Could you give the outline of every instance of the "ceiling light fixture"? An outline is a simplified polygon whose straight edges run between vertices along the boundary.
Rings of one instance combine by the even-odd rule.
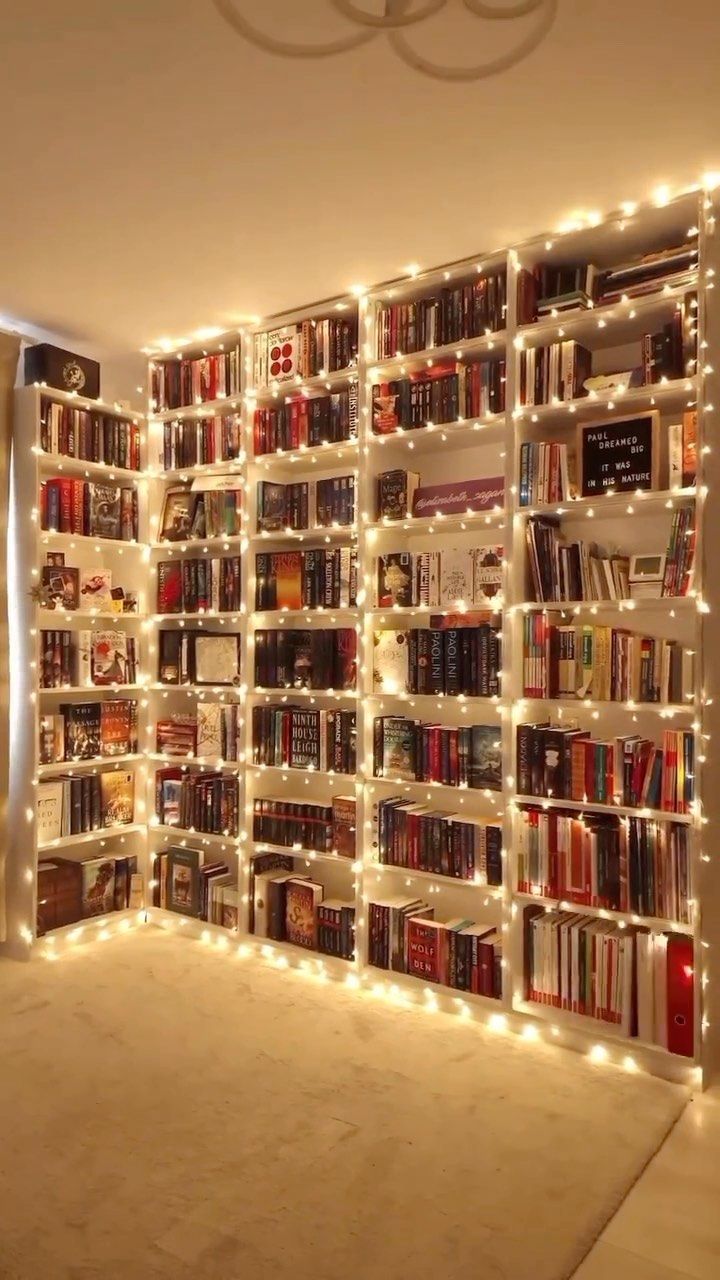
[[[354,32],[325,43],[299,44],[279,39],[260,30],[243,14],[249,0],[211,0],[219,13],[245,39],[266,52],[293,58],[310,58],[330,56],[357,48],[384,34],[398,57],[409,66],[433,78],[458,82],[483,79],[503,72],[529,56],[548,34],[555,20],[559,0],[518,0],[511,4],[487,0],[454,0],[467,12],[481,19],[511,21],[537,15],[538,20],[512,50],[472,66],[442,65],[424,57],[414,48],[404,31],[437,14],[446,7],[448,0],[416,0],[413,8],[413,0],[385,0],[385,14],[373,14],[352,0],[330,0],[332,7],[357,28]]]

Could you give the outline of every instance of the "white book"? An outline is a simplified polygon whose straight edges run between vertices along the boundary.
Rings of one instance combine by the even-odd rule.
[[[638,1039],[650,1043],[655,1041],[654,973],[654,934],[639,932],[636,936],[637,960],[637,999],[638,1021]]]
[[[82,686],[91,686],[92,682],[93,650],[93,633],[89,630],[82,630],[77,633],[78,637],[78,683]]]
[[[473,557],[472,550],[468,548],[449,548],[440,551],[440,588],[438,604],[444,608],[455,608],[460,601],[469,604],[473,598]]]
[[[197,756],[201,759],[214,759],[222,756],[222,727],[223,705],[219,703],[206,703],[199,701],[197,705]]]
[[[409,669],[408,655],[409,651],[409,632],[401,630],[384,630],[373,633],[373,691],[389,694],[407,692]]]
[[[473,605],[498,605],[502,599],[503,571],[502,563],[504,552],[503,546],[488,544],[472,549],[472,591],[471,596]]]
[[[668,486],[671,490],[676,487],[682,487],[683,477],[683,423],[671,423],[668,432],[669,468]]]
[[[239,664],[237,639],[234,635],[224,636],[206,636],[196,635],[195,646],[196,680],[198,684],[235,684],[239,678]]]
[[[40,783],[37,788],[37,816],[36,829],[38,846],[46,845],[62,836],[64,782],[60,781]]]

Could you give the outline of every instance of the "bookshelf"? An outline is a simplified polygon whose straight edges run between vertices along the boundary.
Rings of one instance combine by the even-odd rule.
[[[695,192],[554,236],[544,235],[481,260],[470,259],[266,319],[260,324],[176,355],[187,359],[242,348],[233,393],[166,411],[150,404],[141,478],[147,496],[141,548],[102,548],[132,563],[146,594],[142,627],[144,715],[136,767],[145,780],[147,908],[153,922],[245,952],[254,948],[276,965],[300,964],[311,973],[333,975],[398,1003],[414,998],[430,1007],[483,1018],[493,1030],[517,1029],[529,1040],[540,1035],[627,1067],[690,1082],[707,1064],[715,1033],[707,1019],[707,937],[716,909],[703,834],[711,803],[703,792],[701,764],[714,711],[706,696],[715,659],[701,579],[715,507],[704,500],[716,460],[705,452],[703,424],[719,391],[705,356],[713,337],[714,223],[710,196]],[[576,913],[621,931],[641,927],[693,940],[695,1040],[692,1057],[677,1055],[639,1036],[622,1037],[613,1024],[526,999],[526,911],[536,905],[553,918],[571,905],[565,896],[518,888],[519,826],[528,807],[543,814],[652,825],[653,834],[670,828],[686,833],[692,885],[690,921],[601,905],[575,905]],[[602,739],[632,734],[657,742],[667,729],[688,731],[697,758],[695,799],[688,812],[674,813],[646,803],[599,803],[520,790],[517,726],[550,718]],[[524,620],[540,613],[561,625],[622,628],[696,651],[692,688],[668,701],[536,695],[526,689],[523,644]],[[664,551],[675,510],[689,505],[697,513],[694,595],[659,598],[574,599],[540,602],[535,598],[527,551],[528,522],[552,518],[566,540],[589,540],[637,555]],[[400,894],[427,902],[438,920],[471,920],[494,928],[502,945],[502,989],[497,997],[460,990],[369,964],[371,904]],[[629,491],[521,505],[521,451],[524,444],[548,442],[575,448],[579,426],[650,412],[657,412],[661,477],[653,491]],[[501,688],[494,697],[378,690],[373,681],[374,632],[426,628],[437,615],[448,622],[466,610],[492,619],[501,639]],[[635,298],[521,323],[519,296],[522,273],[540,263],[593,262],[600,270],[689,237],[699,247],[699,264],[687,281]],[[523,404],[523,360],[551,343],[574,340],[591,351],[594,378],[641,364],[643,334],[664,328],[691,292],[696,292],[700,364],[648,385],[599,386],[585,396]],[[272,854],[292,855],[295,871],[321,880],[327,897],[353,903],[356,923],[355,958],[346,961],[252,933],[252,858]],[[376,805],[392,796],[501,831],[502,884],[486,883],[484,872],[467,876],[377,861]],[[499,743],[499,790],[373,774],[373,723],[376,716],[408,716],[451,731],[485,725]],[[502,547],[502,597],[487,605],[377,604],[377,556],[480,547]],[[507,281],[504,314],[476,335],[378,358],[382,308],[415,306],[444,289],[472,285],[504,273]],[[316,711],[355,710],[357,761],[355,773],[261,764],[253,759],[253,715],[258,710],[295,707]],[[342,627],[357,634],[357,688],[273,688],[255,678],[256,637],[261,631],[329,633]],[[177,845],[226,862],[238,885],[239,923],[234,932],[152,906],[151,870],[156,854]],[[299,552],[346,553],[351,547],[357,555],[357,596],[353,603],[309,607],[305,601],[261,608],[256,598],[256,557]],[[259,381],[253,343],[260,333],[340,317],[358,325],[357,363],[280,383]],[[459,365],[488,392],[477,413],[450,404],[418,425],[378,435],[373,431],[373,385],[417,375],[443,362]],[[238,779],[238,835],[176,828],[154,818],[156,770],[177,763],[188,774],[222,773]],[[356,796],[357,847],[354,859],[298,842],[289,847],[252,834],[255,801],[273,797],[327,808],[334,796]],[[166,542],[159,524],[166,489],[229,475],[243,492],[241,526],[234,534]],[[159,608],[156,583],[160,561],[238,556],[242,587],[237,609],[177,614]],[[486,508],[380,518],[375,505],[377,476],[393,470],[417,472],[422,486],[448,484],[465,477],[496,478],[505,498]],[[160,633],[168,631],[230,634],[238,639],[242,667],[236,685],[162,684],[158,677]],[[350,524],[259,527],[258,484],[291,487],[353,475],[356,519]],[[237,708],[237,759],[174,757],[156,747],[157,720],[191,712],[208,700]],[[357,438],[293,439],[289,402],[302,400],[311,416],[315,400],[350,392],[357,393]],[[162,455],[167,432],[197,428],[232,417],[235,455],[182,466]],[[690,409],[698,414],[698,472],[695,486],[669,483],[668,430]],[[258,448],[255,411],[287,412],[285,426]],[[18,464],[16,483],[29,494],[48,458]],[[45,549],[34,532],[28,563]],[[150,364],[176,358],[159,352]]]

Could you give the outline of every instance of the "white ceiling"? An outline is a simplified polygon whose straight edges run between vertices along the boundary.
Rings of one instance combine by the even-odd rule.
[[[128,350],[205,325],[228,326],[253,313],[266,313],[396,275],[411,261],[426,266],[483,251],[555,225],[573,209],[613,209],[624,199],[643,198],[656,184],[692,182],[706,169],[720,169],[720,5],[714,0],[560,0],[556,26],[545,44],[524,63],[500,77],[465,85],[431,81],[398,63],[382,36],[359,51],[320,61],[279,59],[248,46],[226,26],[207,0],[4,0],[0,5],[0,101],[3,121],[4,178],[0,200],[0,318],[14,317],[109,351]],[[487,23],[464,13],[459,0],[448,0],[444,14],[417,28],[418,48],[458,61],[497,51],[524,29],[520,23]],[[267,29],[291,39],[348,29],[326,0],[234,0]]]

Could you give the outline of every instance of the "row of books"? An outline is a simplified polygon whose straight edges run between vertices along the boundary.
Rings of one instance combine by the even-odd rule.
[[[455,608],[460,603],[467,606],[499,606],[502,601],[502,590],[504,549],[502,545],[483,545],[474,548],[448,547],[436,552],[389,552],[378,557],[376,569],[376,597],[378,607],[410,607],[418,605],[443,608]]]
[[[40,859],[38,863],[37,894],[37,932],[39,936],[82,920],[129,908],[140,909],[143,905],[143,877],[137,870],[137,857],[133,855],[105,855],[80,860],[57,857]]]
[[[238,413],[164,422],[162,430],[162,450],[157,459],[162,470],[167,471],[239,460],[243,457],[243,438],[242,417]]]
[[[379,968],[407,974],[454,989],[497,999],[502,998],[502,942],[500,934],[494,927],[461,918],[445,922],[433,919],[433,909],[420,899],[394,897],[372,901],[369,905],[368,962]]]
[[[399,428],[408,429],[423,427],[430,423],[439,424],[505,412],[505,360],[497,359],[476,361],[470,364],[439,365],[407,377],[376,384],[372,387],[372,431],[379,435],[391,434]]]
[[[235,536],[240,532],[242,501],[242,493],[236,476],[229,475],[194,481],[191,487],[173,487],[166,490],[160,521],[159,538],[170,542],[199,540],[216,537]]]
[[[157,770],[155,784],[157,818],[162,825],[175,826],[188,830],[237,837],[239,829],[239,786],[237,777],[219,772],[190,773],[173,765]]]
[[[56,713],[39,717],[39,764],[48,764],[132,754],[138,752],[138,704],[136,700],[122,699],[99,700],[61,704]]]
[[[589,732],[575,727],[556,726],[544,722],[537,724],[522,724],[517,727],[517,755],[518,787],[521,794],[571,800],[575,802],[649,808],[677,814],[688,814],[694,797],[694,734],[688,730],[664,730],[661,747],[635,733],[604,741],[591,739]]]
[[[253,706],[252,713],[253,748],[252,755],[254,764],[301,769],[308,769],[352,774],[356,773],[356,711],[339,709],[321,710],[284,705],[280,706]]]
[[[391,694],[402,692],[451,696],[491,697],[500,695],[501,645],[501,632],[496,626],[484,625],[439,629],[386,630],[373,632],[373,688],[375,692]]]
[[[502,829],[500,825],[431,808],[403,797],[390,797],[377,803],[375,813],[376,850],[379,863],[497,886],[503,883],[502,852]]]
[[[159,657],[158,675],[160,683],[170,685],[200,684],[237,686],[240,681],[240,662],[241,640],[240,635],[191,632],[183,630],[161,630],[158,635]]]
[[[46,846],[58,839],[68,836],[132,823],[134,818],[134,775],[132,771],[115,769],[79,776],[62,776],[37,784],[37,842],[39,847]]]
[[[257,532],[270,532],[287,529],[299,530],[329,527],[335,525],[346,527],[355,524],[355,475],[351,473],[320,480],[285,484],[262,481],[257,484]]]
[[[290,398],[278,405],[255,409],[253,421],[253,446],[255,457],[279,451],[318,446],[327,443],[337,444],[357,439],[358,431],[358,397],[357,384],[352,381],[347,389],[328,395]]]
[[[357,634],[354,628],[330,628],[306,631],[296,630],[263,629],[255,631],[255,661],[254,684],[262,688],[307,688],[319,690],[353,690],[356,686],[357,662]]]
[[[520,353],[520,404],[527,406],[549,405],[554,401],[571,401],[586,394],[585,382],[592,374],[592,353],[574,340],[568,339],[547,345],[523,349]]]
[[[592,306],[596,285],[597,269],[591,264],[579,263],[547,264],[537,263],[531,269],[521,268],[518,274],[517,299],[517,324],[527,325],[548,315],[576,310],[585,310]]]
[[[355,606],[357,595],[358,563],[357,549],[348,547],[337,547],[292,552],[262,553],[256,554],[255,610],[294,609],[323,607],[340,608]]]
[[[355,363],[357,356],[358,328],[357,314],[346,317],[329,317],[292,323],[253,336],[253,379],[255,388],[262,389],[274,383],[312,377],[349,368]]]
[[[633,633],[623,628],[584,624],[557,624],[547,612],[526,613],[523,618],[524,695],[536,698],[590,698],[600,701],[630,701],[656,703],[685,703],[695,694],[694,652],[683,647],[679,642]]]
[[[638,257],[611,269],[604,273],[600,281],[597,296],[600,303],[609,304],[619,300],[624,296],[634,298],[656,292],[667,286],[674,288],[693,283],[698,261],[698,250],[697,243],[686,242],[680,245],[667,247]]]
[[[65,553],[50,551],[47,555],[47,562],[41,568],[42,608],[63,610],[114,613],[120,616],[138,613],[138,592],[127,590],[120,585],[113,586],[112,570],[99,566],[81,568],[65,564]]]
[[[272,855],[254,859],[252,883],[253,889],[252,931],[256,936],[289,943],[307,949],[349,960],[355,956],[355,907],[353,902],[340,899],[324,899],[324,884],[294,871],[292,858]],[[273,867],[261,871],[267,860],[276,863]]]
[[[239,556],[209,557],[162,561],[157,564],[157,611],[163,614],[179,613],[222,612],[238,610],[241,604],[241,560]]]
[[[523,507],[566,501],[574,495],[574,485],[571,480],[570,456],[567,443],[551,442],[527,442],[520,445],[520,461],[519,505]]]
[[[150,364],[151,386],[151,395],[154,406],[158,411],[183,407],[211,401],[240,393],[242,367],[239,343],[229,350],[192,358],[156,360]]]
[[[479,725],[456,727],[429,723],[398,716],[375,717],[373,724],[373,776],[395,780],[410,780],[441,783],[445,785],[499,791],[502,787],[500,727]]]
[[[691,830],[683,824],[659,823],[633,816],[625,821],[614,815],[595,814],[579,816],[577,812],[545,811],[535,806],[520,807],[516,846],[518,891],[572,904],[600,908],[675,921],[684,924],[691,923]]]
[[[40,482],[40,526],[44,530],[125,541],[135,541],[138,537],[138,497],[136,488],[102,485],[66,477],[61,477]]]
[[[658,383],[664,379],[672,380],[694,375],[697,349],[696,341],[695,314],[697,303],[696,295],[687,295],[668,322],[658,332],[643,334],[641,341],[643,384],[649,385]]]
[[[237,703],[198,701],[194,714],[175,713],[158,721],[156,727],[156,749],[158,753],[178,757],[191,757],[200,760],[214,760],[235,761],[241,758],[240,737],[242,722]]]
[[[309,803],[304,799],[266,797],[253,799],[253,840],[290,849],[295,847],[318,852],[335,852],[341,856],[354,859],[356,855],[356,801],[354,795],[333,795],[330,804]]]
[[[134,684],[138,678],[138,648],[136,639],[125,632],[113,630],[86,630],[74,631],[46,629],[40,632],[40,686],[45,689],[76,685],[101,687],[117,684]]]
[[[472,282],[441,289],[438,295],[424,297],[404,303],[378,304],[376,312],[377,358],[382,359],[449,344],[499,330],[505,327],[507,276],[503,269],[490,275],[484,275]]]
[[[41,401],[40,434],[40,445],[45,452],[64,455],[96,463],[101,463],[121,469],[140,470],[141,463],[139,426],[135,423],[115,416],[50,400],[43,397]]]
[[[239,930],[240,902],[237,882],[230,873],[228,865],[221,861],[205,862],[201,851],[188,847],[172,846],[155,858],[154,869],[153,904],[158,907],[235,931]]]
[[[655,934],[570,912],[547,913],[541,908],[528,907],[526,911],[526,998],[531,1001],[578,1014],[617,1027],[622,1034],[667,1048],[671,1053],[694,1057],[694,963],[692,939],[676,934]]]

